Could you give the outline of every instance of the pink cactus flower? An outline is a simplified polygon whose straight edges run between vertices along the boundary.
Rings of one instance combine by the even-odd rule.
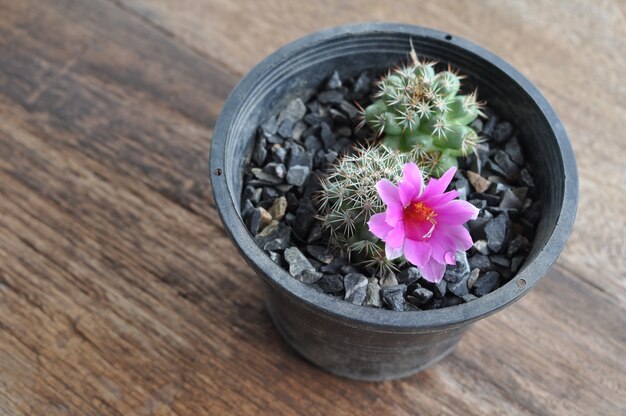
[[[456,199],[460,194],[455,190],[445,192],[457,169],[452,167],[439,179],[432,178],[425,187],[422,175],[416,164],[408,163],[404,165],[403,176],[397,187],[386,179],[379,181],[376,186],[379,196],[387,207],[385,212],[373,215],[368,223],[369,229],[373,234],[385,242],[386,255],[388,259],[392,260],[404,255],[405,259],[417,267],[425,279],[432,282],[439,282],[443,277],[447,264],[454,264],[457,251],[464,251],[470,248],[473,243],[470,234],[463,226],[468,220],[477,218],[478,209],[468,202]]]

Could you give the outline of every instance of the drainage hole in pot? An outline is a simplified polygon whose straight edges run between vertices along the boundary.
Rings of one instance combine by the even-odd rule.
[[[449,41],[452,40],[452,36],[448,34],[446,36],[445,34],[445,39]]]
[[[215,170],[215,174],[218,176],[221,176],[223,172],[224,171],[220,168],[218,168]]]
[[[522,288],[526,286],[526,282],[525,279],[521,279],[517,280],[517,286],[520,288]]]

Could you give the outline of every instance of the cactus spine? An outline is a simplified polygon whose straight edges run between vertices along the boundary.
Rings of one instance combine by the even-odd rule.
[[[456,157],[472,152],[478,140],[477,134],[469,125],[480,113],[481,104],[476,100],[476,91],[466,95],[458,95],[462,77],[450,69],[435,74],[434,62],[418,61],[412,51],[413,63],[389,73],[378,82],[377,100],[362,111],[362,125],[366,124],[381,137],[383,145],[404,152],[417,148],[421,150],[423,166],[429,176],[439,176],[452,166],[457,166]]]

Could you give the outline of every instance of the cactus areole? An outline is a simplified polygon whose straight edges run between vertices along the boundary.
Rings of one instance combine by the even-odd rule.
[[[217,209],[226,231],[243,257],[265,282],[264,291],[267,308],[280,333],[291,346],[313,363],[334,374],[357,379],[380,380],[407,376],[433,364],[449,354],[470,325],[519,299],[538,283],[563,248],[574,221],[578,197],[578,181],[574,155],[565,130],[551,107],[537,89],[513,67],[490,52],[470,42],[438,31],[416,26],[385,23],[366,23],[329,29],[309,35],[282,48],[257,65],[238,85],[228,98],[217,121],[211,143],[211,186]],[[287,95],[293,96],[319,84],[335,70],[349,75],[369,69],[383,70],[406,58],[407,46],[411,40],[419,54],[453,65],[479,82],[481,95],[529,134],[524,137],[524,147],[530,149],[529,158],[543,189],[540,196],[542,205],[541,220],[526,262],[515,277],[496,291],[467,303],[440,309],[398,312],[355,305],[328,295],[295,279],[260,248],[247,229],[240,211],[244,168],[259,123],[270,115]],[[406,69],[392,73],[381,82],[378,100],[364,110],[366,121],[378,132],[387,149],[398,157],[373,183],[385,177],[396,185],[402,178],[402,165],[412,162],[426,172],[413,145],[419,144],[444,161],[432,176],[440,176],[455,164],[456,157],[469,149],[475,139],[468,125],[479,110],[473,95],[460,95],[454,71],[434,72],[433,65],[412,62]],[[442,219],[435,206],[421,199],[402,207],[408,221],[431,224]],[[371,216],[386,211],[383,201],[371,198],[363,206]],[[360,229],[352,228],[353,236],[368,231],[366,222]],[[245,280],[246,276],[234,269],[232,278]],[[350,198],[367,198],[373,194],[360,192]],[[334,199],[328,203],[346,203],[347,199]],[[338,181],[353,178],[339,175]]]

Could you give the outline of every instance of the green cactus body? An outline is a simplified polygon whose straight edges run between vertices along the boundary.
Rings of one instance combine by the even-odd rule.
[[[395,265],[385,257],[384,244],[369,232],[367,223],[372,215],[384,210],[384,204],[379,197],[375,186],[377,182],[384,178],[396,183],[401,180],[404,163],[414,162],[421,166],[426,162],[419,151],[403,152],[388,147],[378,146],[367,148],[358,148],[354,154],[343,156],[321,183],[322,187],[316,199],[319,217],[324,230],[328,233],[330,245],[350,256],[352,262],[374,267],[380,270],[393,270]]]
[[[381,136],[383,145],[401,152],[409,152],[417,148],[422,156],[422,165],[428,175],[438,177],[451,167],[457,166],[456,158],[472,151],[478,139],[476,132],[469,125],[480,113],[480,106],[476,99],[476,94],[458,95],[462,77],[449,70],[435,73],[434,64],[415,60],[413,64],[396,70],[381,79],[378,84],[378,99],[363,111],[364,122]]]

